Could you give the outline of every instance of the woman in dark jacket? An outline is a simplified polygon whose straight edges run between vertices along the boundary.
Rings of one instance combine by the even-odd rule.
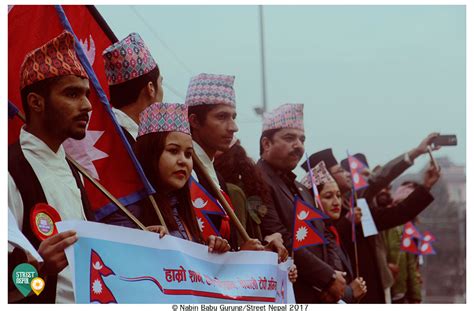
[[[328,263],[336,270],[346,272],[345,278],[347,283],[342,300],[347,303],[356,303],[366,294],[367,288],[363,279],[354,277],[349,257],[345,251],[339,239],[339,235],[333,223],[339,219],[341,215],[342,205],[342,198],[340,190],[336,182],[327,170],[325,166],[324,162],[319,162],[312,170],[312,174],[308,173],[303,179],[302,182],[308,189],[313,190],[312,178],[319,194],[319,198],[323,211],[329,218],[326,222],[327,231],[325,235],[326,237],[334,240],[336,247],[330,250],[334,256],[329,256],[332,260]],[[321,301],[329,300],[322,296]],[[360,217],[360,211],[356,214]]]

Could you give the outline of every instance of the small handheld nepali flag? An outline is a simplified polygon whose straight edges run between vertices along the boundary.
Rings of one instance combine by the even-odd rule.
[[[417,229],[412,222],[409,222],[404,225],[401,243],[400,250],[406,252],[414,254],[419,254],[418,245],[417,240],[421,239],[421,235]]]
[[[193,205],[199,227],[205,241],[211,235],[220,236],[219,230],[215,226],[209,216],[212,215],[218,215],[224,217],[227,215],[219,203],[191,176],[189,183],[191,200]]]
[[[317,209],[309,205],[295,195],[294,206],[294,218],[293,241],[293,250],[296,250],[305,247],[322,244],[327,244],[328,242],[324,237],[324,232],[318,232],[311,222],[312,220],[321,219],[326,219],[329,217]]]
[[[362,173],[367,167],[360,161],[359,160],[348,153],[348,162],[353,183],[353,188],[354,186],[355,191],[368,187],[368,183],[364,178],[362,174]]]
[[[419,247],[419,254],[424,255],[432,255],[437,254],[432,246],[432,242],[436,241],[436,239],[429,231],[425,231]]]
[[[316,206],[317,207],[322,210],[322,204],[320,200],[320,196],[318,190],[317,191],[316,181],[313,172],[312,168],[311,168],[309,159],[307,153],[305,153],[306,158],[306,162],[308,167],[309,174],[313,192],[314,196],[314,199]]]

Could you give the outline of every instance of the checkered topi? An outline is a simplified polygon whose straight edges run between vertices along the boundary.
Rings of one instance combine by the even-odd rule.
[[[74,36],[69,32],[65,31],[36,49],[27,53],[23,62],[20,68],[20,90],[35,83],[47,79],[61,76],[74,75],[85,78],[88,78],[87,74],[76,54],[75,47]]]
[[[201,73],[199,75],[192,77],[189,84],[185,103],[189,106],[194,106],[208,104],[226,104],[235,107],[236,104],[235,99],[235,92],[233,87],[235,76],[216,74]]]
[[[157,65],[143,39],[136,33],[131,33],[124,39],[111,45],[103,51],[102,55],[104,60],[105,71],[107,78],[108,85],[114,85],[123,83],[146,74],[156,68]]]
[[[316,186],[324,184],[331,182],[335,182],[334,178],[331,175],[327,169],[324,161],[322,161],[312,168],[312,172],[315,180],[315,184]],[[310,173],[309,172],[302,178],[301,182],[304,186],[310,189],[312,188],[311,177]]]
[[[188,117],[188,108],[186,105],[177,103],[154,103],[141,112],[139,118],[139,127],[138,136],[140,136],[151,133],[162,132],[180,132],[191,135]]]
[[[268,113],[264,113],[263,120],[263,125],[262,132],[273,129],[278,129],[289,128],[300,129],[304,131],[303,116],[303,112],[304,104],[292,104],[288,103],[280,106]]]

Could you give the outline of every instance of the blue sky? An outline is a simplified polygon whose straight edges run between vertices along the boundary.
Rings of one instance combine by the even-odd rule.
[[[436,154],[450,157],[455,163],[466,164],[466,15],[464,6],[315,6],[264,6],[267,106],[271,109],[288,102],[305,104],[306,149],[309,154],[331,146],[337,158],[342,160],[348,148],[352,153],[365,152],[372,166],[383,163],[414,147],[431,131],[458,135],[458,146],[444,148]],[[97,6],[119,39],[133,32],[138,32],[148,44],[163,73],[165,81],[165,102],[183,102],[190,77],[201,72],[232,74],[236,76],[237,118],[240,129],[237,135],[253,159],[258,159],[258,141],[261,131],[261,119],[254,112],[253,108],[262,105],[262,92],[258,6]],[[428,156],[419,159],[411,171],[418,170],[428,162]]]

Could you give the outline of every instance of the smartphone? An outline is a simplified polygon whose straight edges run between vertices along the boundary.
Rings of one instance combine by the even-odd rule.
[[[432,144],[435,146],[456,146],[457,144],[457,139],[456,135],[438,135],[432,142]]]

